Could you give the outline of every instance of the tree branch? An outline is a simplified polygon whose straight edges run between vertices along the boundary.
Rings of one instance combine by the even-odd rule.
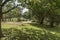
[[[19,5],[13,7],[12,8],[5,12],[2,13],[5,14],[9,12],[19,6]]]
[[[1,6],[3,7],[6,3],[10,1],[11,0],[5,0],[2,4]]]

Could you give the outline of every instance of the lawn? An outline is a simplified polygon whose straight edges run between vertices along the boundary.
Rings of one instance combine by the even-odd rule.
[[[6,22],[4,23],[3,21],[2,26],[3,33],[5,37],[1,39],[4,40],[60,40],[60,30],[59,32],[60,28],[57,27],[53,28],[49,28],[42,26],[35,25],[27,24],[22,24],[19,22]],[[20,24],[21,24],[21,25],[20,26]]]

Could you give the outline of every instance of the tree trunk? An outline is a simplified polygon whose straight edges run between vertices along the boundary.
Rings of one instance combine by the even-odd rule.
[[[0,12],[0,38],[2,38],[3,37],[1,25],[1,22],[2,16]]]
[[[40,23],[41,24],[43,24],[44,18],[43,16]]]
[[[2,0],[0,0],[0,39],[3,37],[1,25],[2,15],[2,8],[1,3],[2,5]]]
[[[50,26],[53,27],[54,27],[53,24],[55,22],[51,21]]]

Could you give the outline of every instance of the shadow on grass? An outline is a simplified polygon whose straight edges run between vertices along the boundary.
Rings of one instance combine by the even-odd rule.
[[[30,25],[40,28],[43,28],[47,30],[60,33],[60,27],[56,26],[58,27],[50,27],[50,25],[44,25],[40,24],[42,25],[37,24],[33,24],[31,23]]]
[[[32,29],[24,28],[23,28],[20,30],[13,28],[9,28],[11,29],[3,29],[3,33],[6,37],[1,40],[60,40],[60,37],[58,37],[54,34],[49,33],[51,32],[40,31],[42,30],[37,30],[30,28]]]

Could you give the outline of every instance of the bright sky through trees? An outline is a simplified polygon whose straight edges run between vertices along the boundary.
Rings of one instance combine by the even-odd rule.
[[[27,7],[26,9],[25,7],[22,11],[22,13],[24,13],[28,11]],[[17,5],[18,4],[22,4],[17,2],[19,1],[17,0],[16,0],[15,4]],[[23,7],[21,6],[20,6],[21,8]]]
[[[22,13],[24,13],[28,11],[27,7],[26,9],[25,7],[22,11]]]

